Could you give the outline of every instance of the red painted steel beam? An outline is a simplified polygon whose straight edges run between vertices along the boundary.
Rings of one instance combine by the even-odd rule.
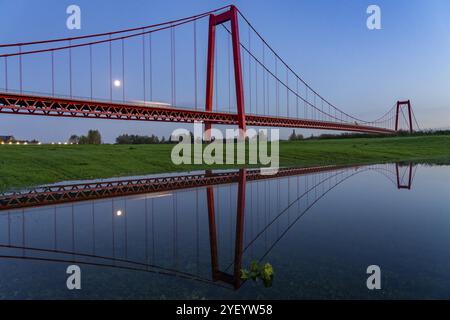
[[[395,169],[397,184],[397,188],[400,189],[406,189],[410,190],[412,186],[413,167],[413,165],[411,164],[409,164],[408,173],[409,174],[408,178],[408,182],[406,185],[402,183],[400,176],[399,164],[397,163],[396,162]]]
[[[397,103],[396,110],[395,131],[398,131],[399,117],[400,106],[400,102],[398,101]]]
[[[181,109],[173,107],[149,106],[136,105],[123,103],[94,101],[75,99],[69,99],[6,93],[0,93],[0,113],[22,115],[89,118],[116,120],[155,121],[186,123],[192,123],[196,121],[212,124],[239,125],[239,115],[221,112],[211,112]],[[254,126],[319,129],[371,133],[390,134],[396,132],[389,129],[352,124],[282,117],[247,115],[246,120],[247,125]]]
[[[209,20],[207,64],[206,90],[205,105],[205,109],[208,113],[212,111],[213,92],[214,80],[214,75],[215,53],[214,55],[216,36],[216,26],[229,21],[231,25],[231,30],[233,54],[234,68],[237,109],[237,123],[241,132],[241,136],[246,128],[244,91],[242,71],[241,52],[241,45],[240,45],[237,8],[233,5],[231,5],[229,10],[217,15],[211,14]],[[210,135],[211,123],[205,123],[205,128],[206,134],[205,139],[209,141]]]
[[[215,15],[211,14],[209,20],[208,42],[207,63],[206,91],[205,104],[205,112],[212,112],[213,96],[214,73],[215,51],[215,31],[216,33]],[[211,137],[210,135],[211,123],[207,122],[205,125],[205,140],[209,141]]]
[[[214,199],[214,191],[213,187],[208,187],[207,190],[208,217],[209,223],[210,247],[211,253],[212,277],[214,281],[221,281],[232,285],[236,290],[240,287],[242,282],[240,277],[241,273],[244,244],[245,198],[246,190],[246,169],[239,169],[238,186],[236,220],[235,247],[234,258],[234,268],[233,275],[219,270],[217,233],[216,229]]]
[[[412,114],[411,104],[410,100],[405,100],[403,101],[397,101],[396,114],[395,131],[398,131],[399,123],[399,114],[402,107],[405,106],[408,108],[408,112],[409,128],[410,133],[413,133]]]
[[[414,133],[413,132],[412,115],[411,104],[409,100],[408,101],[407,105],[408,109],[409,119],[409,123],[410,133]]]
[[[237,289],[241,286],[241,279],[240,277],[241,273],[243,253],[244,239],[244,225],[245,217],[246,175],[246,169],[240,169],[239,174],[238,188],[237,203],[237,210],[235,240],[234,275],[234,288]]]
[[[226,184],[235,183],[239,181],[239,172],[212,173],[208,172],[204,174],[176,176],[158,177],[145,179],[127,180],[121,180],[102,182],[81,183],[75,184],[50,186],[34,189],[21,193],[13,193],[0,195],[0,211],[28,207],[50,205],[64,203],[134,195],[141,194],[156,193]],[[319,166],[321,167],[298,168],[280,168],[276,174],[272,175],[261,175],[260,169],[248,170],[246,176],[247,180],[252,181],[274,179],[281,177],[315,173],[347,168],[356,166]]]
[[[215,216],[214,190],[214,186],[208,186],[206,190],[207,196],[208,221],[209,225],[210,250],[212,275],[213,281],[217,281],[217,271],[219,267],[218,253],[217,234],[217,230]]]
[[[244,92],[242,70],[242,66],[240,48],[241,48],[240,44],[238,22],[237,9],[233,4],[230,9],[230,18],[232,38],[233,56],[234,64],[236,96],[237,105],[238,121],[239,128],[242,130],[246,130],[246,122],[244,102]]]

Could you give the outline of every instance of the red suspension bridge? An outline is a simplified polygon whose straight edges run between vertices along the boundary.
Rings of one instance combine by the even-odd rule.
[[[309,86],[273,49],[234,5],[180,19],[131,29],[75,37],[9,44],[0,44],[0,80],[0,113],[22,115],[32,115],[127,120],[179,122],[184,123],[203,122],[206,130],[214,124],[238,125],[241,130],[249,126],[304,128],[390,134],[400,130],[420,129],[409,101],[399,101],[382,116],[372,121],[362,120],[345,112],[330,102]]]

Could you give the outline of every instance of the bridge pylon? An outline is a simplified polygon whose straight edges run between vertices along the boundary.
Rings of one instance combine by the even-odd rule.
[[[209,229],[210,247],[211,257],[212,277],[214,282],[221,281],[229,284],[233,286],[235,290],[239,289],[242,283],[241,276],[241,271],[244,246],[244,221],[247,174],[246,169],[240,169],[239,171],[238,184],[236,226],[236,233],[234,257],[234,268],[232,274],[221,271],[219,267],[219,260],[216,222],[215,217],[216,217],[214,199],[214,186],[208,186],[206,190],[207,194],[207,203],[208,213]],[[211,171],[207,171],[207,175],[211,174]]]
[[[399,123],[399,114],[401,110],[402,107],[406,107],[408,110],[409,130],[411,134],[413,132],[412,115],[411,103],[410,100],[406,100],[404,101],[397,101],[396,114],[395,127],[395,131],[398,131]]]
[[[401,166],[397,162],[395,166],[396,171],[397,187],[399,189],[406,189],[410,190],[412,186],[413,172],[413,165],[411,162],[408,166],[402,177],[401,178],[400,171]],[[403,178],[406,173],[407,175],[406,180],[406,184],[402,179]]]
[[[246,124],[244,102],[244,94],[240,45],[238,22],[238,9],[232,4],[228,10],[219,14],[209,14],[209,21],[208,42],[207,65],[206,89],[205,110],[208,112],[212,112],[214,77],[215,51],[215,38],[216,26],[224,23],[230,21],[231,26],[232,46],[234,66],[235,85],[236,89],[237,113],[238,123],[241,134],[246,128]],[[211,123],[205,121],[205,139],[209,141],[210,135]]]

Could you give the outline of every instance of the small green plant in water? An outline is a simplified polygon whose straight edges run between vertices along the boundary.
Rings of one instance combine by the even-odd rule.
[[[274,273],[273,267],[270,263],[260,264],[256,261],[251,261],[251,265],[249,270],[245,269],[241,269],[241,280],[245,281],[251,279],[256,282],[260,279],[263,281],[265,287],[271,287],[273,281]]]

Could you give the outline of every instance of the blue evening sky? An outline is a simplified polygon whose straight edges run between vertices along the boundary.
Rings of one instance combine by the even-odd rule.
[[[233,2],[246,16],[277,52],[314,88],[329,100],[349,113],[365,119],[373,119],[382,114],[399,99],[411,99],[417,117],[423,128],[450,127],[450,2],[445,0],[373,0],[296,0],[274,1],[243,0]],[[226,5],[230,1],[145,0],[111,1],[63,0],[0,0],[0,9],[2,13],[2,24],[0,28],[0,43],[6,43],[82,35],[145,25],[188,16]],[[100,129],[106,142],[113,142],[117,135],[123,133],[168,135],[178,126],[152,122],[110,121],[0,115],[0,135],[10,134],[22,139],[36,138],[46,142],[66,140],[72,133],[83,134],[90,128]],[[82,30],[67,30],[66,25],[66,7],[71,4],[80,5],[82,12]],[[368,30],[366,26],[366,8],[371,4],[380,5],[382,14],[382,30]]]

